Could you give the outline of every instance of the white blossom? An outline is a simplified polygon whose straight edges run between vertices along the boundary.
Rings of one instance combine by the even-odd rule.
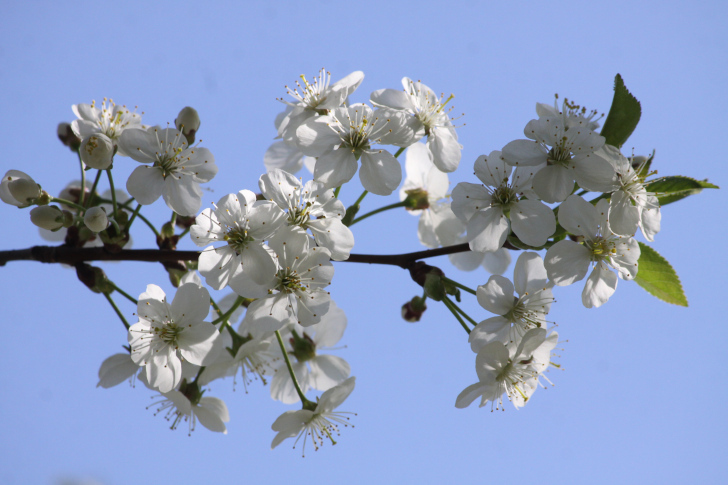
[[[289,173],[278,169],[274,169],[260,177],[259,186],[264,197],[275,203],[287,213],[287,227],[299,227],[304,230],[310,230],[314,237],[317,244],[329,250],[333,260],[340,261],[348,258],[354,243],[354,236],[350,229],[341,222],[347,210],[342,202],[335,197],[333,190],[325,188],[324,184],[312,180],[302,184],[300,180]]]
[[[119,145],[131,158],[141,163],[150,164],[138,167],[131,174],[126,185],[128,192],[142,205],[152,204],[162,195],[167,206],[179,214],[185,216],[195,215],[200,210],[202,193],[199,184],[209,182],[218,171],[213,154],[206,148],[194,146],[188,147],[186,139],[178,130],[171,128],[162,129],[158,127],[152,127],[146,130],[138,129],[128,129],[123,132]]]
[[[509,165],[534,167],[533,189],[542,200],[550,203],[563,201],[573,192],[575,179],[581,188],[601,192],[612,192],[615,182],[614,171],[609,163],[594,152],[605,144],[605,138],[592,130],[594,124],[591,117],[586,117],[580,107],[565,100],[563,110],[559,112],[545,105],[537,105],[539,119],[530,121],[523,131],[528,140],[522,139],[510,142],[503,149],[503,158]]]
[[[556,229],[555,216],[549,207],[537,200],[531,189],[532,171],[529,167],[514,169],[505,163],[500,151],[494,151],[487,157],[483,155],[475,161],[475,174],[484,184],[480,185],[463,182],[459,183],[453,191],[452,209],[456,216],[467,223],[468,240],[473,251],[494,251],[501,247],[512,229],[521,241],[531,246],[542,246]]]
[[[339,436],[339,426],[349,427],[349,418],[346,412],[334,412],[340,406],[352,392],[355,386],[355,377],[350,377],[337,386],[330,389],[323,393],[313,411],[306,409],[295,411],[287,411],[277,418],[272,426],[272,430],[278,432],[271,444],[271,449],[276,447],[287,438],[297,437],[294,447],[303,436],[302,454],[305,454],[306,441],[310,438],[315,450],[319,449],[327,439],[336,444],[334,435]]]
[[[492,341],[480,349],[476,357],[476,372],[480,381],[465,388],[457,397],[455,407],[460,408],[468,407],[476,398],[481,397],[480,407],[485,406],[490,400],[492,409],[503,409],[503,394],[518,408],[523,407],[529,399],[539,384],[539,377],[548,367],[550,354],[559,338],[555,331],[548,336],[545,328],[533,328],[526,333],[517,348],[510,350],[500,341]]]
[[[638,243],[631,237],[625,237],[614,234],[609,225],[609,202],[604,199],[599,200],[596,207],[578,196],[573,195],[560,205],[559,216],[559,223],[582,242],[563,240],[556,243],[546,252],[545,265],[549,279],[559,286],[569,285],[584,278],[590,266],[595,266],[588,278],[582,293],[582,302],[586,308],[598,307],[607,302],[616,289],[618,276],[608,268],[615,268],[622,279],[632,280],[637,275],[640,250]]]
[[[434,91],[424,84],[418,81],[412,81],[409,77],[404,77],[401,82],[405,90],[384,89],[376,91],[371,94],[371,101],[375,106],[393,109],[411,115],[411,124],[415,133],[415,140],[427,135],[427,146],[433,156],[433,162],[436,167],[443,172],[452,172],[457,169],[461,158],[462,147],[458,142],[457,134],[448,115],[451,109],[445,109],[446,104],[452,99],[452,95],[446,99],[442,95],[439,99]]]
[[[194,431],[198,422],[211,431],[227,434],[225,423],[230,419],[227,407],[221,399],[213,397],[200,397],[193,402],[184,394],[176,389],[168,392],[161,392],[162,400],[154,404],[160,406],[154,411],[156,415],[166,410],[165,417],[168,421],[172,421],[171,429],[176,429],[183,420],[189,423],[188,435]]]
[[[314,179],[324,183],[328,189],[337,187],[350,180],[358,170],[358,160],[361,160],[360,179],[365,189],[377,195],[389,195],[398,187],[402,177],[400,164],[394,156],[386,150],[373,148],[377,144],[405,147],[413,143],[413,131],[402,113],[380,109],[374,111],[368,106],[362,104],[330,110],[328,114],[309,119],[296,130],[297,143],[303,153],[317,158],[314,171]]]
[[[238,294],[245,297],[256,298],[264,296],[275,277],[277,269],[274,257],[264,241],[269,238],[285,223],[285,213],[271,201],[256,201],[256,195],[247,189],[235,194],[230,194],[223,197],[214,206],[214,210],[206,209],[196,217],[196,221],[190,231],[192,241],[200,247],[215,242],[225,242],[223,246],[208,246],[201,253],[198,262],[198,268],[208,285],[215,289],[220,289],[228,285]]]
[[[334,268],[330,261],[330,253],[326,248],[314,246],[309,242],[309,238],[299,227],[298,231],[281,231],[268,243],[277,256],[278,269],[274,279],[267,285],[267,295],[256,300],[249,306],[244,320],[246,324],[260,332],[273,332],[288,324],[299,324],[303,326],[310,326],[319,322],[329,309],[330,295],[324,288],[329,285],[334,273]]]
[[[486,319],[478,324],[470,333],[469,340],[472,350],[477,353],[482,347],[492,341],[499,341],[509,348],[518,346],[523,336],[532,328],[546,328],[546,317],[554,300],[551,288],[553,284],[548,282],[546,270],[540,256],[532,252],[523,252],[517,260],[514,271],[514,283],[504,277],[496,275],[490,277],[487,283],[477,288],[477,300],[482,307],[498,316]],[[518,294],[514,298],[514,291]]]
[[[71,123],[72,130],[79,139],[83,140],[92,135],[102,134],[113,142],[118,148],[119,155],[130,156],[124,147],[118,145],[119,140],[125,129],[144,128],[141,123],[141,115],[131,111],[124,105],[117,105],[110,99],[104,98],[101,107],[97,107],[95,101],[90,104],[80,103],[71,107],[78,119]]]
[[[182,359],[196,365],[205,365],[214,360],[221,349],[221,342],[218,331],[211,323],[203,321],[208,312],[210,298],[207,290],[192,283],[188,283],[179,287],[171,305],[167,302],[165,292],[159,287],[152,284],[148,285],[145,293],[140,294],[137,310],[139,321],[129,328],[128,339],[131,349],[131,357],[134,362],[146,367],[146,377],[150,385],[163,393],[169,392],[177,386],[182,379]]]
[[[642,173],[647,161],[643,156],[637,168],[632,167],[637,158],[629,159],[623,156],[616,147],[605,145],[600,151],[604,158],[612,164],[617,175],[618,187],[610,196],[609,220],[611,229],[617,234],[627,236],[633,236],[639,226],[646,240],[653,241],[660,228],[661,218],[660,205],[655,193],[647,192],[645,185],[645,177]]]

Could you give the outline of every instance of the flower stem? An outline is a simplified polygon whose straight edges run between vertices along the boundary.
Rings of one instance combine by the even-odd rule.
[[[398,158],[400,154],[404,151],[406,147],[400,147],[398,151],[395,153],[394,157],[397,158]]]
[[[80,205],[62,198],[51,197],[51,202],[55,202],[73,207],[77,209],[82,212],[86,210],[85,206]]]
[[[400,202],[388,205],[372,211],[361,216],[353,220],[351,224],[352,225],[364,219],[381,212],[392,209],[401,207],[405,207],[405,201]]]
[[[84,207],[87,207],[89,203],[92,198],[91,196],[93,195],[95,191],[101,176],[102,170],[97,170],[97,174],[94,181],[89,194],[89,198],[85,201]]]
[[[340,184],[334,191],[334,195],[337,199],[338,197],[342,186]]]
[[[477,292],[468,287],[446,277],[442,276],[441,278],[448,283],[449,283],[465,291],[474,295],[477,295]]]
[[[84,206],[85,196],[86,177],[85,172],[85,166],[82,160],[80,155],[80,151],[77,151],[81,172],[81,190],[79,198],[79,205]]]
[[[121,289],[114,283],[111,281],[108,282],[113,286],[114,290],[121,294],[123,296],[130,301],[135,304],[138,304],[138,301],[130,295]]]
[[[217,304],[211,298],[211,303],[220,316],[211,323],[214,325],[221,322],[226,323],[230,317],[234,312],[244,301],[243,297],[238,296],[235,301],[231,307],[227,312],[223,313]]]
[[[137,214],[140,219],[154,232],[155,236],[159,237],[160,235],[159,233],[153,224],[147,219],[137,211]]]
[[[290,375],[293,381],[296,390],[302,402],[303,406],[314,404],[312,402],[306,399],[305,395],[301,389],[294,372],[286,349],[279,331],[276,329],[275,334],[282,352]]]
[[[464,311],[454,302],[448,298],[448,300],[450,303],[454,308],[456,310],[466,319],[474,326],[479,324],[475,321]]]
[[[442,301],[455,317],[467,333],[470,334],[471,330],[470,329],[460,316],[458,312],[454,307],[454,305],[449,298],[445,297]]]
[[[113,215],[114,219],[117,219],[117,205],[115,187],[114,188],[113,178],[111,173],[111,169],[106,169],[107,173],[111,191],[113,210]]]
[[[117,315],[121,320],[123,324],[127,330],[131,327],[130,326],[129,324],[110,295],[106,293],[103,293],[106,298],[112,307],[115,311]]]
[[[132,224],[134,220],[139,214],[139,212],[142,206],[141,204],[137,204],[137,206],[133,212],[127,224],[125,229],[127,233],[128,233]]]

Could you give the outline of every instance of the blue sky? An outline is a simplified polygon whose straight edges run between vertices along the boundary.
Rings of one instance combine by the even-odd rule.
[[[726,191],[709,191],[664,208],[662,230],[652,245],[676,267],[691,306],[678,308],[654,299],[632,282],[620,281],[615,295],[603,308],[588,310],[580,306],[581,285],[558,289],[551,316],[560,326],[563,371],[550,372],[556,387],[538,391],[524,409],[493,413],[487,408],[454,409],[455,396],[477,378],[465,333],[444,309],[433,304],[421,322],[409,325],[399,318],[399,307],[420,291],[401,269],[338,263],[331,294],[348,315],[349,325],[338,354],[350,363],[358,384],[343,409],[356,412],[355,428],[343,430],[340,442],[303,458],[286,444],[271,452],[271,422],[290,407],[271,400],[261,383],[233,391],[231,380],[214,382],[211,393],[226,400],[232,418],[225,437],[201,428],[189,437],[146,409],[153,394],[142,386],[95,389],[99,364],[126,343],[126,333],[104,299],[83,287],[70,269],[36,263],[13,262],[0,269],[4,303],[0,382],[4,392],[0,407],[0,483],[35,484],[71,480],[117,484],[145,482],[201,483],[216,480],[279,481],[315,479],[321,483],[367,483],[537,480],[542,483],[689,482],[721,480],[726,447],[725,388],[721,381],[727,335],[723,306]],[[143,110],[146,124],[171,123],[182,106],[195,106],[203,120],[198,136],[215,155],[220,171],[203,198],[203,208],[229,192],[257,188],[264,152],[274,137],[273,118],[284,106],[275,100],[302,73],[312,76],[324,65],[336,79],[358,69],[367,75],[352,101],[364,102],[374,89],[399,88],[402,76],[420,79],[437,91],[453,94],[464,158],[450,182],[475,181],[471,167],[476,158],[521,137],[537,102],[551,103],[555,92],[604,113],[610,107],[614,74],[621,73],[629,89],[642,102],[642,121],[624,149],[643,155],[655,150],[659,175],[687,175],[725,186],[726,43],[724,2],[704,2],[688,7],[679,2],[523,2],[504,5],[460,2],[369,2],[357,4],[314,0],[307,2],[153,3],[29,2],[7,5],[0,23],[0,131],[5,142],[0,170],[23,169],[52,194],[79,176],[76,158],[54,138],[57,122],[73,120],[71,105],[105,97]],[[384,254],[420,250],[414,217],[391,211],[355,227],[355,252]],[[149,263],[103,265],[112,280],[136,296],[151,282],[173,291],[161,266]],[[43,244],[25,211],[4,205],[2,250]],[[472,287],[487,282],[486,272],[459,273],[442,258],[436,261],[448,274]],[[161,201],[144,212],[159,224],[170,216]],[[153,240],[141,225],[134,235],[136,248],[154,248]],[[341,198],[349,205],[361,191],[356,182],[343,188]],[[365,211],[397,200],[368,196]],[[472,300],[466,305],[479,320],[489,316]],[[122,181],[133,165],[117,166]],[[120,301],[129,320],[136,309]]]

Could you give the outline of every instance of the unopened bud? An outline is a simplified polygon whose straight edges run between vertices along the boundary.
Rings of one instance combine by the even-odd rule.
[[[35,203],[35,199],[39,198],[41,194],[41,188],[31,177],[23,172],[16,170],[8,170],[0,183],[0,200],[6,203],[20,208],[27,207]]]
[[[194,144],[196,132],[197,132],[200,126],[201,122],[197,111],[191,107],[185,107],[180,112],[175,120],[175,125],[178,130],[181,131],[186,138],[189,145]]]
[[[426,299],[418,296],[414,296],[412,300],[406,303],[402,307],[402,316],[405,321],[412,323],[420,321],[423,314],[427,307],[425,303]]]
[[[110,138],[105,135],[100,133],[87,136],[83,141],[80,150],[80,155],[83,162],[89,167],[102,170],[110,167],[112,163],[115,150],[114,144]]]
[[[104,272],[101,268],[91,266],[85,263],[80,263],[75,266],[79,280],[95,293],[103,293],[108,294],[114,291],[114,286],[108,279]]]
[[[35,225],[44,229],[55,231],[60,229],[64,224],[65,217],[62,211],[58,207],[47,205],[33,208],[30,213],[31,222]]]
[[[20,178],[8,183],[8,189],[10,193],[17,201],[28,204],[39,197],[41,193],[41,188],[32,180]]]
[[[63,123],[59,123],[57,130],[57,134],[60,141],[72,151],[77,152],[81,144],[81,140],[76,136],[70,124],[65,122],[61,122]]]
[[[411,189],[404,192],[408,195],[404,200],[405,208],[412,211],[419,210],[428,209],[430,205],[428,197],[428,192],[420,188],[415,189]]]
[[[109,221],[105,210],[101,207],[93,207],[87,210],[84,216],[84,223],[87,228],[96,233],[100,232],[106,229],[109,223]]]

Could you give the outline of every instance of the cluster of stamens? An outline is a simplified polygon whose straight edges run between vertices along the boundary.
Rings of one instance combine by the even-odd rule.
[[[293,106],[301,105],[307,109],[315,109],[326,100],[325,94],[328,89],[331,80],[330,73],[323,68],[319,71],[319,75],[314,77],[311,84],[304,75],[300,75],[303,85],[299,81],[295,81],[296,87],[292,89],[288,86],[285,87],[289,95],[298,101],[298,105],[286,101],[281,98],[280,101]]]

